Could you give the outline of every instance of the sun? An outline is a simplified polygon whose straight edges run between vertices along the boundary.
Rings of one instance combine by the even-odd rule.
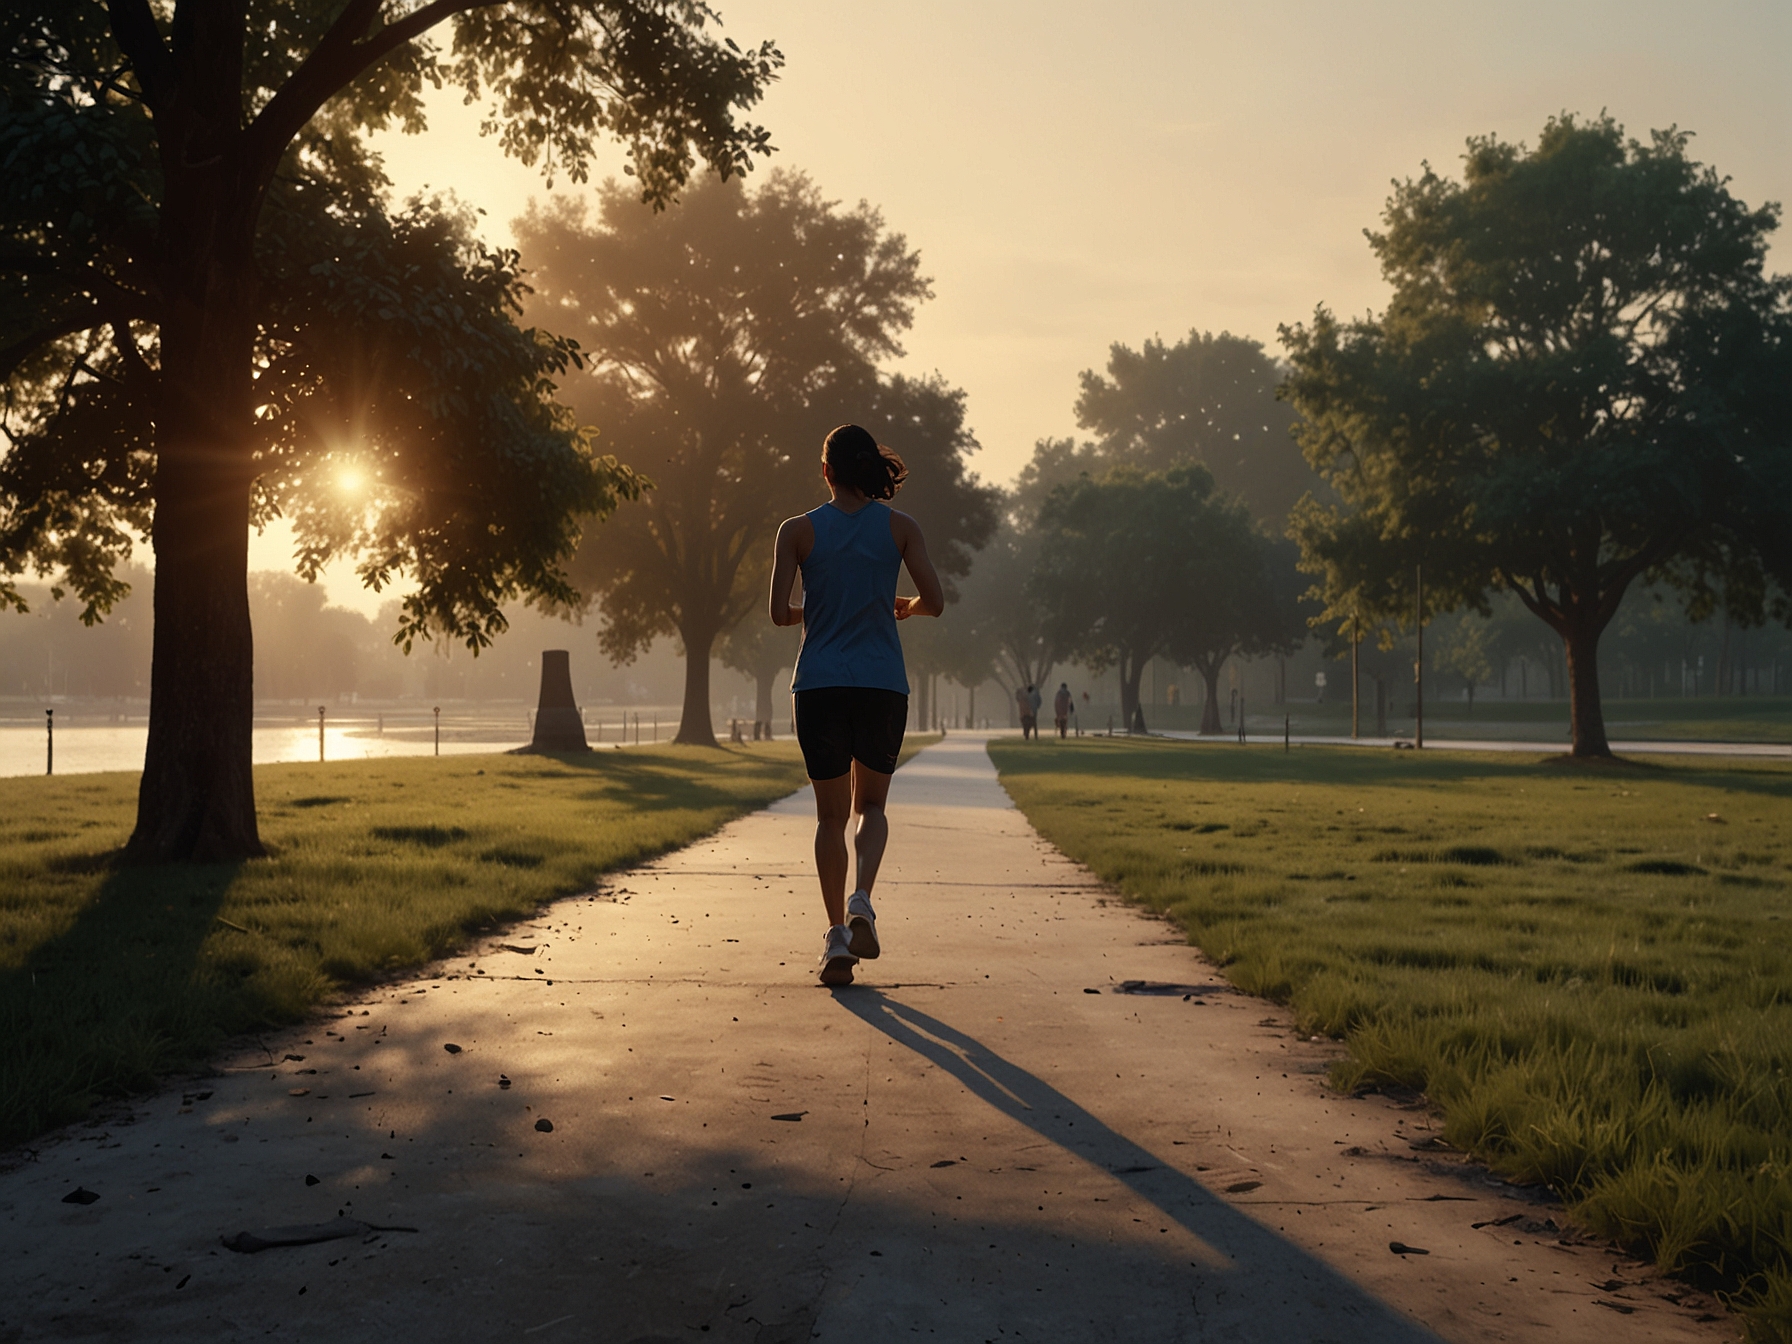
[[[367,474],[358,466],[346,466],[337,473],[336,482],[338,489],[345,493],[359,494],[367,484]]]

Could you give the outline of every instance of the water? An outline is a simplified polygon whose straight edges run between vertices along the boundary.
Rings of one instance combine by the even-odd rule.
[[[142,770],[148,723],[139,712],[119,722],[69,706],[59,708],[54,742],[55,774]],[[323,754],[326,762],[431,755],[435,750],[433,720],[412,710],[382,716],[370,713],[326,717]],[[530,712],[521,705],[443,714],[440,749],[441,755],[488,754],[526,745],[530,738]],[[253,759],[256,764],[318,761],[318,731],[315,717],[303,719],[297,715],[259,716],[253,731]],[[43,720],[0,719],[0,777],[42,775],[46,766],[46,736]],[[593,746],[617,742],[622,726],[623,710],[606,708],[587,711],[587,736]],[[658,732],[662,740],[676,731],[675,711],[660,708]],[[654,738],[653,708],[641,712],[641,741]],[[634,741],[633,712],[629,710],[628,741]]]

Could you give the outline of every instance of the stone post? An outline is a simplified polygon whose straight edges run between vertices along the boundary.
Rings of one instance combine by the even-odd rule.
[[[531,752],[581,752],[590,750],[581,713],[574,699],[570,678],[569,652],[565,650],[550,650],[542,652],[540,693],[531,742],[527,750]]]

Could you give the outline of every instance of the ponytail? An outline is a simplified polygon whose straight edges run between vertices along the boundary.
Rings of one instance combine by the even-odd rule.
[[[823,457],[836,484],[860,491],[871,499],[887,500],[894,496],[908,475],[904,461],[893,450],[878,443],[870,433],[857,425],[846,424],[832,430],[824,442]]]

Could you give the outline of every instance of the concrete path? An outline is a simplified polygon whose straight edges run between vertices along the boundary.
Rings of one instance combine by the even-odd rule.
[[[811,824],[806,792],[506,934],[465,958],[267,1042],[210,1077],[57,1137],[0,1177],[0,1340],[215,1339],[653,1341],[1129,1341],[1712,1340],[1736,1337],[1708,1304],[1605,1250],[1564,1240],[1548,1209],[1427,1148],[1423,1111],[1327,1093],[1320,1076],[1336,1047],[1294,1038],[1282,1014],[1235,993],[1162,925],[1127,910],[1037,838],[1000,790],[980,739],[956,735],[906,766],[893,788],[893,849],[877,896],[887,953],[840,993],[813,984],[822,927],[808,864]],[[219,1238],[341,1218],[390,1230],[242,1255]],[[61,1202],[79,1187],[100,1197],[85,1205]],[[1118,993],[1132,979],[1169,992]]]

